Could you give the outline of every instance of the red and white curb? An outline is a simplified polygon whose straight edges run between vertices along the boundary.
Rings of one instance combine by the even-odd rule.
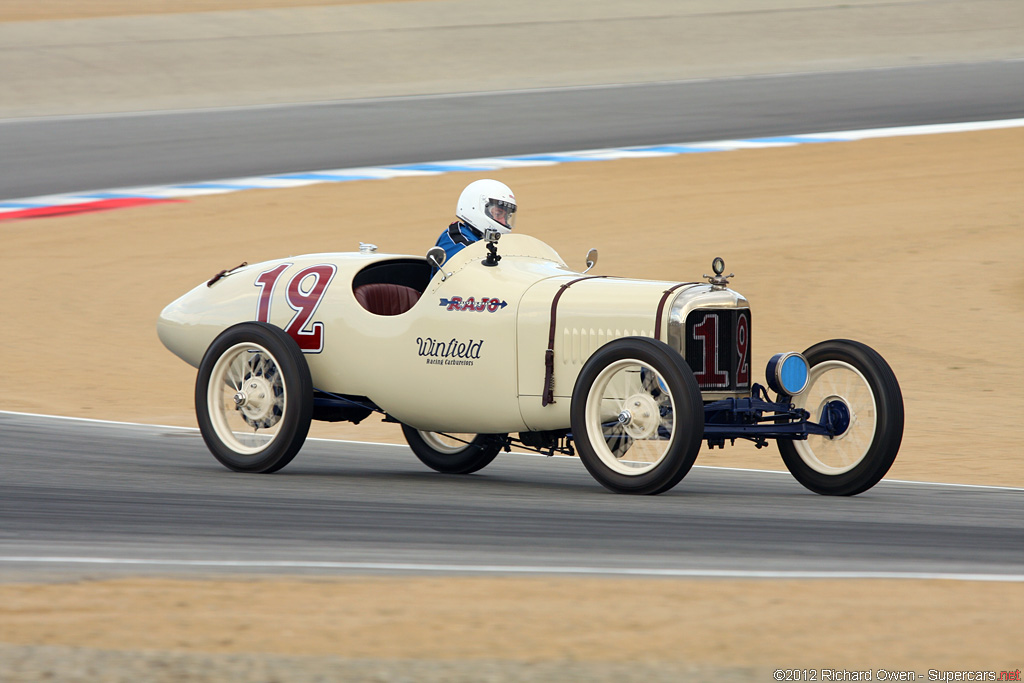
[[[728,140],[670,144],[500,157],[372,167],[349,168],[149,187],[141,187],[46,196],[0,201],[0,221],[73,214],[184,200],[191,197],[229,193],[254,189],[285,189],[316,184],[438,175],[456,172],[480,173],[513,168],[552,166],[567,163],[669,157],[684,154],[787,147],[798,145],[855,141],[879,138],[969,132],[1019,127],[1024,126],[1024,118],[1003,120],[882,128]]]

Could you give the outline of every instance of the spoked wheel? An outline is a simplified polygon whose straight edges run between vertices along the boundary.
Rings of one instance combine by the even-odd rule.
[[[806,440],[778,440],[779,449],[786,466],[798,481],[812,491],[826,495],[856,495],[874,486],[888,471],[897,455],[903,434],[904,415],[901,391],[893,371],[879,354],[864,344],[847,340],[832,340],[819,343],[804,352],[810,366],[807,389],[793,399],[794,405],[809,412],[811,421],[832,427],[835,436],[810,435]]]
[[[451,433],[445,433],[417,430],[403,423],[402,429],[408,444],[419,459],[429,467],[439,472],[451,474],[468,474],[478,471],[493,461],[502,448],[502,439],[507,435]]]
[[[228,468],[236,471],[266,473],[278,471],[292,460],[303,444],[311,422],[313,403],[313,386],[307,363],[294,340],[281,329],[268,324],[251,322],[232,326],[219,335],[209,347],[200,365],[195,392],[196,411],[201,433],[213,456]]]
[[[680,355],[664,343],[650,338],[628,337],[608,343],[591,356],[577,379],[570,408],[573,435],[581,460],[595,479],[610,490],[623,493],[656,494],[670,489],[680,481],[694,464],[702,441],[704,420],[701,393],[691,370]]]

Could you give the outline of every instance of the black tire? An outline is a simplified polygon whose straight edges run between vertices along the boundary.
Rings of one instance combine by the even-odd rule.
[[[573,436],[579,456],[592,476],[610,491],[635,494],[657,494],[673,488],[689,471],[698,455],[703,435],[704,421],[702,397],[692,371],[680,354],[662,342],[647,337],[626,337],[608,343],[591,356],[578,377],[572,396],[571,417]]]
[[[845,426],[845,431],[833,438],[810,435],[807,440],[778,439],[778,446],[786,466],[797,480],[808,489],[823,495],[852,496],[868,490],[884,477],[895,460],[902,440],[904,421],[903,398],[895,375],[888,364],[876,351],[861,343],[848,340],[828,340],[810,347],[804,354],[810,366],[810,374],[806,390],[792,399],[795,405],[808,411],[812,422],[819,422],[826,405],[838,406],[839,427]]]
[[[296,342],[280,328],[262,322],[247,322],[235,325],[222,332],[209,347],[200,365],[195,392],[196,413],[202,436],[213,456],[229,469],[242,472],[270,473],[281,469],[293,459],[304,443],[311,422],[313,406],[313,385],[308,366]]]
[[[410,447],[418,458],[429,467],[439,472],[449,474],[468,474],[478,471],[493,461],[502,449],[502,440],[506,435],[482,434],[455,434],[456,439],[443,436],[439,433],[418,430],[402,423],[403,433]],[[461,443],[458,439],[469,443]]]

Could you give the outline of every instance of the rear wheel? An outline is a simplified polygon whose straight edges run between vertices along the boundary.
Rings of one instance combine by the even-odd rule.
[[[573,435],[581,460],[595,479],[610,490],[623,493],[658,494],[675,486],[691,468],[701,445],[704,421],[701,393],[691,370],[682,357],[667,345],[651,338],[629,337],[608,343],[591,356],[578,377],[572,396],[571,415]]]
[[[794,405],[809,412],[811,421],[832,427],[835,436],[809,435],[806,440],[778,440],[778,446],[786,466],[798,481],[810,490],[823,495],[855,495],[869,489],[882,479],[896,458],[902,439],[904,420],[903,400],[898,382],[891,368],[879,354],[864,344],[847,340],[830,340],[810,347],[804,354],[810,366],[807,389],[792,399]]]
[[[501,450],[504,435],[484,435],[461,433],[445,433],[417,430],[403,423],[402,429],[408,444],[418,458],[429,467],[439,472],[451,474],[467,474],[476,472],[492,462]]]
[[[195,392],[196,414],[202,436],[214,457],[228,468],[236,471],[266,473],[277,471],[289,463],[304,443],[312,417],[313,389],[310,373],[301,351],[293,339],[281,329],[265,323],[249,322],[232,326],[219,335],[209,347],[200,365]]]

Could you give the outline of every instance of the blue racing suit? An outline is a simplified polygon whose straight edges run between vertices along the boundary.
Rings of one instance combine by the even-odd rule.
[[[448,260],[471,243],[478,241],[483,237],[482,233],[478,231],[472,226],[466,223],[460,221],[456,221],[449,226],[446,230],[442,232],[435,245],[442,247],[446,253]]]

